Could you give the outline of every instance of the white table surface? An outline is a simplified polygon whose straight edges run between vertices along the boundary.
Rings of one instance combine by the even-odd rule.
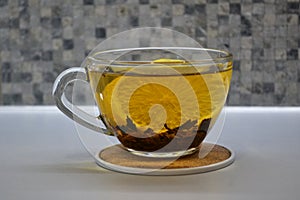
[[[228,107],[225,126],[219,142],[228,146],[235,151],[236,157],[235,162],[228,167],[219,170],[201,174],[178,176],[143,176],[123,174],[105,170],[97,166],[81,144],[76,133],[74,123],[53,107],[0,107],[0,200],[18,199],[27,200],[41,199],[45,200],[70,199],[74,200],[79,199],[144,199],[217,199],[228,200],[236,199],[240,200],[249,199],[300,199],[300,108],[292,107],[279,108],[257,107],[248,108],[242,107]]]

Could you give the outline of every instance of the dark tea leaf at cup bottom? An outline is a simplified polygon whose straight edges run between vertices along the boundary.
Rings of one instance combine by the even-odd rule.
[[[167,124],[164,124],[166,131],[156,133],[150,128],[144,131],[138,130],[136,126],[132,120],[127,116],[127,124],[124,126],[116,126],[115,128],[118,138],[125,148],[134,149],[132,150],[151,152],[155,151],[160,152],[165,152],[180,151],[192,148],[197,148],[205,138],[211,121],[211,118],[204,119],[197,127],[197,120],[189,120],[180,126],[172,129],[167,126]]]

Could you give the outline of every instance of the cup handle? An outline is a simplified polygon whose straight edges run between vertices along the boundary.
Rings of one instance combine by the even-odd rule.
[[[67,99],[64,92],[67,85],[75,81],[79,81],[88,82],[87,73],[84,68],[74,68],[76,67],[65,70],[61,73],[56,79],[53,86],[52,94],[54,98],[57,107],[67,116],[71,119],[80,124],[88,128],[97,132],[101,132],[107,135],[113,136],[113,133],[107,129],[107,126],[101,115],[101,114],[97,117],[91,115],[78,108]],[[99,121],[100,119],[105,126],[105,128],[101,128],[99,125]]]

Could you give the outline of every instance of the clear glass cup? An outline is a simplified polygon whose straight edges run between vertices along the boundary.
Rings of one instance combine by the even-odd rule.
[[[80,124],[99,133],[108,135],[117,138],[121,147],[135,155],[159,158],[164,157],[176,157],[191,154],[199,150],[200,145],[213,127],[225,104],[229,89],[232,72],[232,55],[227,51],[201,48],[169,47],[148,47],[142,48],[117,49],[104,51],[95,51],[84,60],[81,67],[67,69],[58,76],[53,87],[53,94],[57,107],[68,117]],[[93,95],[100,114],[94,117],[75,106],[65,97],[66,86],[75,81],[85,81],[90,85],[90,91]],[[99,126],[99,122],[103,123],[104,127]]]

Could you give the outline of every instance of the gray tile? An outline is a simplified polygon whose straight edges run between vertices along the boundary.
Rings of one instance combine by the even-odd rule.
[[[172,15],[175,16],[180,16],[184,14],[184,9],[185,9],[184,5],[180,4],[176,4],[172,5]]]
[[[218,5],[218,14],[221,15],[228,15],[230,10],[230,7],[228,2],[223,2],[225,3],[220,2]]]
[[[251,49],[252,47],[252,46],[253,40],[252,42],[253,38],[251,37],[241,37],[241,48],[246,49]]]
[[[275,59],[278,60],[286,60],[287,58],[286,49],[282,48],[276,48],[275,51]]]
[[[241,104],[240,101],[240,95],[237,93],[231,93],[230,91],[228,98],[228,102],[227,100],[228,104],[229,105],[237,106]]]
[[[271,15],[275,14],[276,8],[276,4],[268,2],[265,1],[265,5],[264,3],[265,9],[265,16],[267,14],[271,14]]]
[[[253,3],[252,8],[252,14],[257,15],[263,15],[265,11],[265,7],[263,3]]]
[[[275,57],[275,53],[273,48],[267,48],[269,49],[264,49],[264,60],[273,61],[274,61]]]
[[[250,49],[241,49],[241,55],[240,59],[243,60],[250,60],[252,56],[252,53]]]
[[[293,25],[288,25],[287,28],[287,37],[290,38],[298,38],[299,36],[299,30],[297,26]],[[297,45],[297,42],[296,43]]]
[[[268,13],[264,15],[264,20],[263,18],[264,26],[270,26],[268,27],[272,26],[273,28],[276,23],[276,15],[273,13]]]

